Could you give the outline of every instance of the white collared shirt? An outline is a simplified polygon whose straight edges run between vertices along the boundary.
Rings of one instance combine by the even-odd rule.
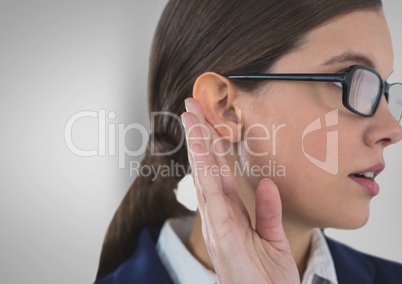
[[[193,227],[195,217],[186,217],[188,218],[176,219],[170,219],[166,221],[162,228],[156,245],[156,249],[159,256],[174,283],[181,284],[185,284],[189,283],[194,284],[200,283],[201,284],[208,283],[213,284],[218,283],[218,278],[216,274],[203,266],[187,249],[184,244],[187,240]]]
[[[329,248],[327,244],[324,236],[320,229],[314,229],[311,242],[310,253],[306,269],[301,284],[318,284],[325,283],[338,284],[335,267],[333,261]]]

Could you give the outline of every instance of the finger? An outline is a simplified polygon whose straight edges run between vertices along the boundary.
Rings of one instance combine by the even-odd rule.
[[[182,118],[185,129],[193,128],[192,132],[186,131],[187,142],[189,151],[189,160],[191,165],[194,182],[196,188],[198,207],[202,221],[202,232],[212,261],[216,264],[216,252],[219,245],[216,241],[221,239],[220,235],[224,234],[233,228],[228,226],[233,218],[230,218],[230,209],[226,203],[225,197],[222,191],[219,176],[214,176],[209,174],[204,170],[215,164],[213,157],[204,155],[197,155],[200,153],[205,153],[206,149],[202,142],[191,139],[193,135],[201,135],[201,129],[196,125],[200,123],[195,115],[191,113],[183,113]]]
[[[191,168],[192,176],[194,184],[196,189],[197,203],[198,210],[203,221],[202,224],[202,229],[204,236],[206,242],[209,242],[209,236],[208,231],[205,220],[206,220],[205,212],[206,210],[206,198],[202,188],[199,185],[199,174],[196,170],[197,161],[196,160],[197,154],[201,154],[206,152],[203,141],[201,140],[196,142],[191,138],[198,137],[202,137],[201,133],[204,134],[201,129],[196,128],[199,123],[199,119],[194,114],[189,112],[186,112],[181,115],[185,133],[188,152],[188,158]],[[189,111],[191,109],[187,107],[187,103],[186,102],[186,107]]]
[[[206,202],[206,196],[211,194],[218,195],[222,193],[219,175],[210,175],[211,168],[216,167],[216,162],[211,152],[207,150],[206,145],[208,142],[208,137],[203,136],[203,132],[200,126],[201,124],[198,119],[194,114],[188,112],[182,114],[182,119],[185,129],[189,160],[192,170],[195,185],[200,194],[199,205],[205,206]]]
[[[204,135],[207,133],[203,132],[208,130],[211,138],[211,143],[206,144],[208,150],[212,151],[219,173],[221,177],[222,189],[225,194],[229,195],[235,193],[237,193],[236,188],[236,183],[234,177],[233,171],[229,165],[227,158],[228,153],[228,149],[225,149],[224,142],[225,138],[221,137],[215,130],[206,120],[201,106],[198,101],[192,98],[188,98],[185,102],[187,111],[192,113],[198,118],[199,122],[203,125],[202,130]],[[233,145],[228,146],[233,148]]]
[[[268,242],[276,249],[289,251],[289,247],[282,223],[282,212],[281,201],[278,188],[272,180],[268,179],[262,179],[257,187],[256,194],[256,230],[260,237]]]
[[[201,124],[194,114],[187,112],[182,115],[182,119],[186,130],[186,135],[189,152],[189,159],[192,169],[195,186],[197,190],[197,196],[198,206],[202,219],[208,223],[207,226],[215,230],[221,228],[223,224],[229,224],[228,220],[233,220],[238,218],[245,213],[244,206],[237,195],[227,196],[222,189],[222,178],[219,173],[219,169],[213,153],[205,148],[205,144],[203,140],[193,139],[202,135],[202,129],[197,125]]]
[[[209,168],[214,172],[213,174],[219,175],[222,186],[224,193],[231,193],[230,190],[236,189],[233,173],[226,158],[225,151],[223,144],[223,138],[219,136],[213,128],[206,120],[201,106],[196,99],[188,98],[185,102],[187,111],[193,114],[198,119],[199,125],[201,129],[202,135],[202,139],[205,143],[206,148],[209,152]],[[187,127],[187,135],[189,140],[197,139],[195,133],[191,127]],[[226,192],[227,189],[230,192]]]
[[[185,104],[187,112],[192,114],[196,117],[197,121],[197,123],[196,124],[186,128],[186,133],[191,133],[192,132],[194,127],[198,127],[201,131],[201,135],[200,136],[199,134],[197,138],[194,134],[190,135],[191,139],[199,139],[204,141],[205,146],[208,151],[211,149],[211,142],[213,139],[212,135],[213,133],[212,128],[208,125],[210,124],[206,123],[205,117],[201,107],[197,100],[196,100],[192,98],[189,98],[185,100]]]
[[[237,218],[244,217],[246,218],[241,218],[247,223],[251,222],[246,209],[238,194],[235,176],[232,168],[229,164],[227,157],[228,155],[224,145],[225,138],[221,137],[215,130],[206,120],[201,106],[197,100],[190,98],[185,101],[187,111],[195,115],[202,126],[202,132],[205,137],[208,136],[208,141],[205,141],[207,149],[210,151],[210,162],[208,166],[213,175],[219,175],[219,179],[222,191],[237,207],[232,209]],[[233,148],[233,145],[229,146]]]
[[[201,126],[201,132],[206,139],[204,141],[206,145],[208,152],[207,162],[205,164],[205,168],[207,172],[203,171],[203,175],[215,176],[216,184],[219,184],[218,192],[214,192],[214,188],[209,188],[209,185],[203,185],[207,192],[201,192],[200,196],[203,200],[204,204],[208,193],[213,195],[218,194],[224,194],[227,202],[230,201],[231,205],[227,207],[228,215],[242,223],[243,226],[250,226],[250,218],[246,209],[237,191],[236,180],[232,169],[229,164],[225,153],[224,140],[206,120],[201,106],[197,100],[189,98],[185,101],[188,112],[194,115],[198,120],[198,122]],[[192,131],[195,130],[197,130],[187,126],[186,129],[188,129],[187,134],[189,145],[188,149],[192,149],[192,141],[200,132]],[[194,158],[190,157],[193,165],[200,165],[201,158],[196,156]],[[199,175],[200,171],[195,171],[195,182],[201,185],[202,181]],[[216,209],[212,209],[212,213],[207,215],[213,215]],[[215,217],[212,221],[213,223],[216,219]]]
[[[225,154],[227,146],[228,145],[222,137],[218,136],[213,142],[211,149],[214,153],[215,159],[218,166],[220,170],[220,178],[221,182],[222,190],[225,195],[231,202],[233,206],[231,207],[232,211],[232,216],[236,216],[235,217],[240,226],[244,228],[249,228],[251,224],[251,220],[248,212],[240,196],[236,178],[236,173],[238,165],[238,161],[236,160],[230,164],[228,160],[229,154]]]
[[[187,112],[191,112],[192,113],[197,117],[201,124],[205,122],[205,117],[202,110],[201,106],[196,99],[191,98],[187,98],[185,101],[185,104]]]

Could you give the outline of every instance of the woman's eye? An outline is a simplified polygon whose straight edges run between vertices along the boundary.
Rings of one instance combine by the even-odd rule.
[[[328,82],[327,85],[329,89],[333,92],[335,92],[341,94],[343,89],[343,86],[341,82]]]
[[[338,88],[342,89],[343,87],[341,82],[333,82],[333,85],[337,86]]]

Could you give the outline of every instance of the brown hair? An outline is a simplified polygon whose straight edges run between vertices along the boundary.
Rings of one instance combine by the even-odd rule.
[[[185,111],[184,100],[192,95],[192,86],[198,76],[204,72],[211,71],[222,74],[251,73],[261,73],[269,71],[277,60],[302,43],[304,38],[308,32],[338,16],[358,10],[367,9],[379,9],[382,5],[381,0],[200,0],[170,0],[163,13],[155,34],[150,62],[149,81],[149,113],[163,111],[178,115]],[[187,174],[185,170],[170,175],[148,176],[138,176],[124,198],[113,218],[106,234],[101,255],[97,279],[101,278],[114,270],[132,254],[135,249],[139,233],[145,226],[161,226],[167,218],[184,216],[192,213],[176,200],[175,192],[178,182]],[[182,125],[172,116],[165,115],[156,117],[151,127],[152,133],[141,166],[155,166],[176,164],[188,169],[188,161],[185,145],[181,143],[183,136]],[[152,155],[151,150],[153,146],[158,153],[174,149],[180,144],[179,150],[169,155]],[[250,89],[257,87],[255,82],[250,85],[246,82],[239,87]]]

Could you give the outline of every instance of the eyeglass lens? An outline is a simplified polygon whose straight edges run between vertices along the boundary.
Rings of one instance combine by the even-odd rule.
[[[390,111],[395,118],[402,124],[402,84],[398,83],[392,85],[389,91],[389,93],[388,102]]]
[[[374,73],[364,69],[359,69],[354,72],[350,88],[349,97],[349,105],[357,111],[363,114],[369,115],[372,114],[381,93],[381,79]],[[389,92],[388,103],[391,114],[402,124],[402,83],[396,83],[390,86]]]
[[[374,108],[379,96],[381,83],[379,78],[373,73],[367,70],[359,69],[354,72],[353,77],[351,81],[349,96],[349,102],[350,106],[359,112],[367,115],[372,114]]]

